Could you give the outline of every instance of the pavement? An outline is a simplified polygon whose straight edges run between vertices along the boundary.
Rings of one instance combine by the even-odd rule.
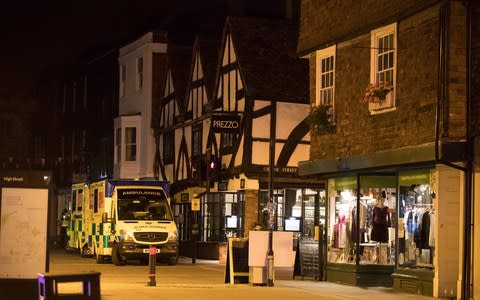
[[[50,272],[85,272],[92,271],[101,272],[100,280],[101,300],[126,299],[130,300],[153,299],[171,300],[188,299],[227,299],[231,300],[244,299],[252,300],[289,299],[301,300],[312,299],[373,299],[377,300],[386,299],[390,300],[411,299],[434,299],[424,296],[395,292],[392,288],[376,287],[364,288],[314,280],[306,277],[302,279],[298,276],[293,279],[289,278],[275,279],[272,287],[248,283],[238,284],[225,283],[226,266],[217,261],[199,260],[192,264],[191,258],[182,257],[176,266],[157,264],[155,274],[156,284],[151,287],[148,275],[149,267],[144,265],[138,264],[123,266],[114,266],[110,264],[96,264],[95,260],[63,255],[54,252],[50,257]],[[59,286],[59,291],[65,294],[81,292],[80,283],[64,283]]]

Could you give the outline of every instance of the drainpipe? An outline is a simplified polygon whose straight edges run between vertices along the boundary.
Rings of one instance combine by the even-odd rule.
[[[268,205],[270,214],[269,215],[268,247],[267,254],[267,287],[274,287],[274,262],[273,239],[273,234],[274,228],[276,221],[277,206],[275,205],[275,201],[273,193],[275,158],[276,120],[276,108],[277,110],[276,102],[272,101],[271,106],[270,132],[269,151],[269,168],[268,181],[269,197],[269,201]]]
[[[448,74],[447,68],[448,62],[448,51],[447,47],[448,43],[448,18],[450,10],[448,5],[449,1],[445,1],[440,10],[440,24],[439,33],[440,37],[439,54],[439,70],[437,98],[437,106],[435,118],[435,161],[464,172],[466,171],[466,167],[454,164],[451,162],[443,160],[440,156],[440,151],[439,147],[441,130],[440,129],[440,120],[441,118],[440,113],[442,110],[442,103],[446,105],[448,104],[448,94],[447,90]],[[448,117],[448,115],[443,115],[443,128],[442,132],[448,131],[448,125],[445,121]],[[445,107],[445,111],[448,111],[448,107]]]
[[[462,295],[461,299],[470,299],[472,285],[471,275],[472,259],[472,233],[473,225],[472,212],[474,207],[473,204],[473,167],[474,143],[472,134],[471,115],[472,104],[471,93],[472,65],[471,52],[472,46],[471,41],[472,21],[472,12],[471,1],[465,0],[463,3],[466,8],[466,64],[467,68],[466,89],[466,132],[467,140],[466,144],[467,166],[465,187],[466,191],[465,204],[465,212],[464,253],[463,270],[462,291]]]
[[[466,22],[467,33],[466,50],[466,64],[467,68],[466,89],[466,156],[465,167],[442,160],[439,153],[440,131],[440,113],[442,103],[448,103],[447,85],[448,75],[447,69],[448,55],[447,51],[448,39],[448,31],[449,1],[444,2],[440,11],[440,36],[439,59],[439,71],[437,101],[435,132],[435,161],[464,172],[465,178],[465,182],[464,229],[464,238],[462,276],[461,299],[470,299],[471,279],[471,243],[472,221],[472,201],[473,185],[472,181],[473,171],[473,141],[471,135],[471,97],[470,93],[471,89],[471,6],[469,0],[464,0],[463,3],[467,9]],[[444,121],[444,130],[448,129],[447,125]]]

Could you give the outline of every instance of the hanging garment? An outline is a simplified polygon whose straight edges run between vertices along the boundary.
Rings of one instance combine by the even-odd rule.
[[[430,224],[430,215],[428,211],[423,213],[421,230],[422,240],[422,249],[427,249],[429,248],[429,244]]]
[[[384,242],[384,243],[388,242],[388,229],[391,225],[390,215],[388,207],[384,206],[385,207],[375,207],[373,213],[373,220],[372,225],[371,240],[379,242]]]
[[[404,217],[404,224],[405,240],[409,240],[412,238],[411,233],[409,229],[411,227],[412,217],[412,212],[410,211],[406,211]]]
[[[416,247],[417,248],[422,248],[422,224],[423,212],[421,211],[417,211],[415,212],[414,221],[415,226],[414,229],[414,239]]]

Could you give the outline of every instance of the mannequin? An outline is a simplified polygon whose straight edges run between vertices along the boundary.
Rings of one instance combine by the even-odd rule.
[[[372,223],[371,240],[379,242],[384,243],[388,242],[388,229],[391,225],[391,221],[389,212],[389,208],[385,204],[385,197],[381,194],[377,199],[376,207],[374,207],[373,214]]]

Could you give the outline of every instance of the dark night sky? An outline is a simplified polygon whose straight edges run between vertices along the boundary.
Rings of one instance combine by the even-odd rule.
[[[192,15],[197,16],[215,12],[222,13],[228,0],[136,0],[66,1],[27,1],[21,0],[0,4],[0,95],[13,93],[33,87],[42,69],[51,64],[62,65],[72,61],[88,48],[96,45],[122,42],[155,23],[156,25],[167,24],[178,24],[178,18],[190,19]]]

